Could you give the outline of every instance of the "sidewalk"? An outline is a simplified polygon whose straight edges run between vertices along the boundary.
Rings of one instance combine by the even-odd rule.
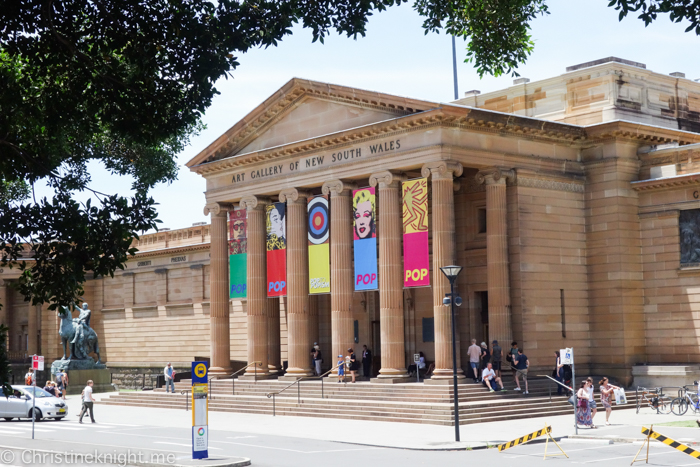
[[[556,438],[575,436],[573,408],[570,415],[566,415],[464,425],[460,427],[461,442],[455,443],[455,427],[423,424],[378,422],[320,418],[259,415],[224,412],[209,412],[209,431],[222,431],[290,437],[403,449],[438,450],[475,449],[496,445],[528,434],[542,428],[547,424],[552,426],[552,435]],[[580,437],[626,442],[642,439],[641,426],[685,420],[695,420],[698,416],[657,415],[647,408],[637,413],[632,405],[629,409],[615,410],[611,415],[612,426],[605,426],[605,412],[597,414],[594,421],[600,428],[594,429],[578,429]],[[187,427],[191,425],[191,412],[186,412],[183,408],[169,409],[98,405],[94,406],[97,421],[118,423],[128,420],[147,425],[168,427],[177,426]],[[682,442],[700,441],[700,428],[656,427],[657,430],[669,437],[678,436]],[[75,417],[80,407],[79,396],[69,396],[69,417]],[[95,395],[98,400],[110,394],[104,393]]]

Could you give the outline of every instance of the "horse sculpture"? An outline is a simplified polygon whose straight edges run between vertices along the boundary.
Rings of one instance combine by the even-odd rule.
[[[81,318],[73,319],[71,311],[68,307],[59,307],[58,315],[61,319],[61,323],[59,331],[61,338],[64,353],[61,360],[66,360],[67,344],[70,343],[70,359],[75,360],[82,360],[93,359],[88,355],[94,352],[97,356],[97,364],[101,364],[98,339],[97,335],[93,329],[89,327],[89,317],[85,324]],[[72,306],[77,309],[74,303]],[[89,313],[86,306],[85,310]]]

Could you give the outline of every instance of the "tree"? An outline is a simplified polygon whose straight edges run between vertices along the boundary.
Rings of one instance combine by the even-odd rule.
[[[112,275],[136,251],[129,246],[138,233],[158,226],[155,202],[147,193],[157,183],[174,181],[178,173],[174,157],[201,126],[201,118],[217,93],[215,82],[238,67],[236,55],[255,47],[272,47],[289,34],[297,22],[312,31],[314,41],[322,41],[333,30],[351,37],[364,36],[369,17],[408,0],[220,0],[216,1],[194,0],[0,0],[0,251],[0,266],[16,266],[24,271],[15,287],[35,304],[50,303],[52,309],[79,299],[87,273],[94,277]],[[424,18],[425,33],[443,28],[449,33],[467,40],[467,61],[473,62],[480,75],[514,73],[534,49],[528,26],[533,19],[548,12],[545,0],[415,0],[414,7]],[[642,8],[645,21],[655,20],[657,12],[671,11],[673,18],[689,18],[697,25],[697,7],[681,1],[614,0],[622,15]],[[90,161],[100,161],[116,176],[133,176],[133,194],[129,196],[101,193],[91,188],[88,167]],[[33,199],[31,187],[42,180],[56,191],[52,199]],[[92,190],[98,202],[81,204],[74,199],[77,191]]]

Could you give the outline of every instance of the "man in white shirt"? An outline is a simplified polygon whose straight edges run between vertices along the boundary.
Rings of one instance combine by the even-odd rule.
[[[92,423],[96,423],[94,418],[93,409],[93,405],[95,400],[92,395],[93,393],[93,381],[88,379],[87,384],[82,393],[82,408],[80,414],[78,415],[79,419],[79,423],[82,424],[83,417],[89,409],[89,412]]]
[[[173,394],[175,393],[174,378],[175,372],[169,361],[164,369],[165,382],[166,392],[167,394],[171,388]]]
[[[489,392],[493,392],[497,390],[506,391],[502,382],[501,378],[496,376],[491,363],[488,363],[486,367],[482,372],[482,382],[489,388]]]

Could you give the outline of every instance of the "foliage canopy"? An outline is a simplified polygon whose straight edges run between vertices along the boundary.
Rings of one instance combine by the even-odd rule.
[[[0,0],[0,243],[0,266],[18,266],[24,270],[16,288],[36,304],[50,302],[53,309],[80,298],[87,272],[97,276],[113,275],[135,251],[130,244],[139,232],[157,227],[155,202],[147,193],[155,184],[173,181],[177,175],[176,156],[201,126],[201,118],[217,93],[214,82],[238,68],[237,55],[256,47],[274,46],[290,33],[297,22],[312,31],[313,40],[322,42],[332,30],[350,37],[364,36],[369,17],[408,0],[220,0],[216,1],[194,0]],[[423,16],[425,33],[442,29],[467,41],[466,59],[474,64],[480,75],[511,73],[530,56],[534,46],[530,33],[530,22],[549,12],[545,0],[414,0],[414,8]],[[620,10],[620,18],[637,11],[647,24],[667,12],[673,21],[689,20],[698,34],[698,3],[685,0],[614,0],[609,4]],[[75,193],[90,189],[89,162],[100,161],[113,175],[133,177],[133,194],[127,197],[94,191],[98,203],[77,203]],[[52,199],[34,199],[29,188],[38,182],[47,183],[56,191]],[[25,267],[30,256],[35,261],[30,268]]]

